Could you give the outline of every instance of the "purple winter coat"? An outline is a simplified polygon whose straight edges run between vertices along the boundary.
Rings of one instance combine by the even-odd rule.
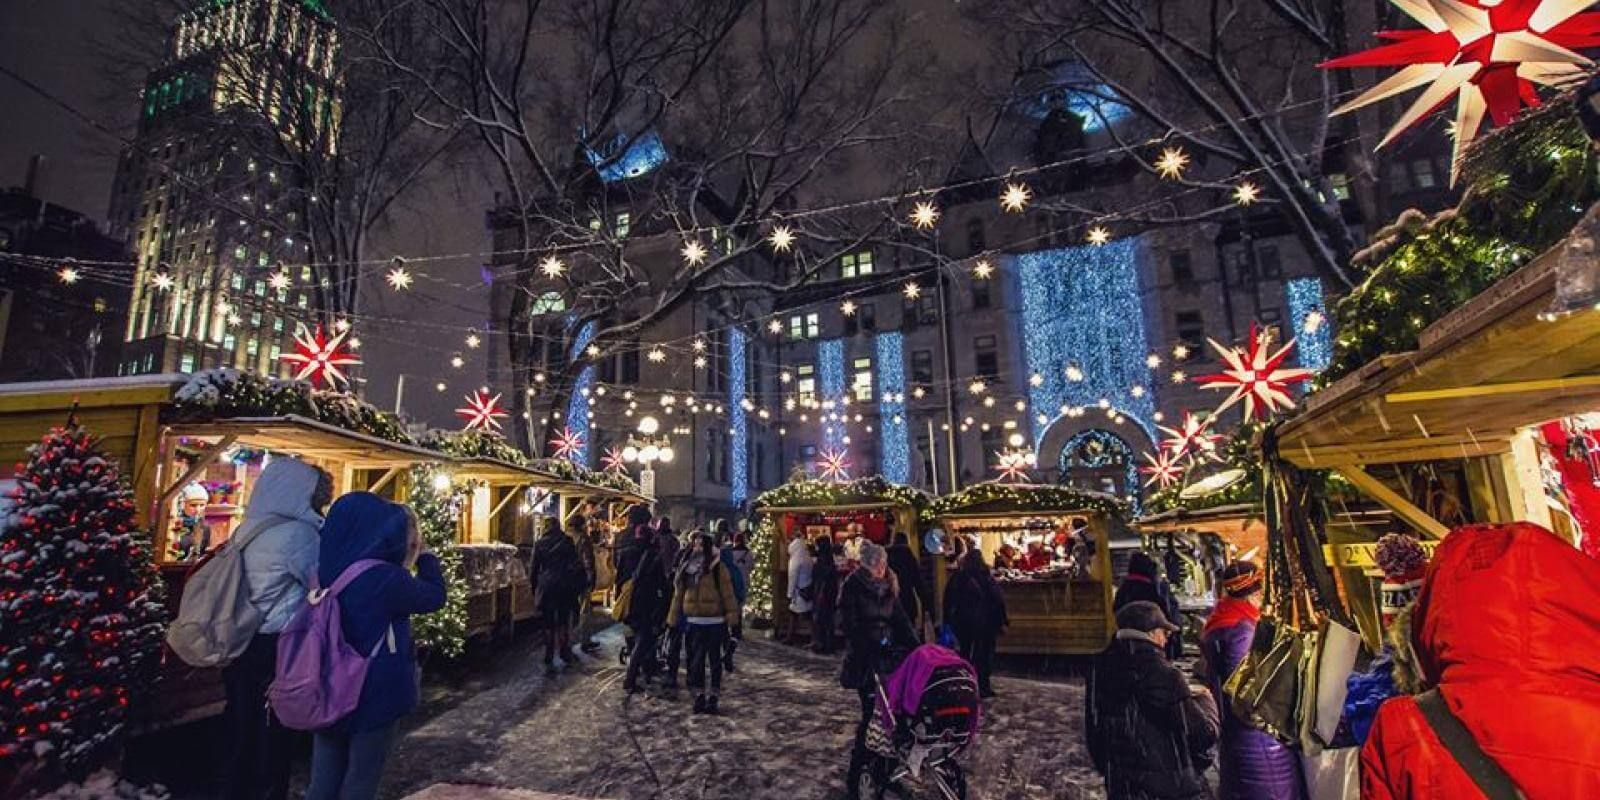
[[[1230,626],[1213,629],[1202,636],[1201,649],[1207,664],[1212,691],[1222,709],[1222,727],[1219,758],[1220,800],[1304,800],[1305,794],[1298,755],[1264,732],[1252,728],[1234,716],[1221,688],[1248,653],[1256,626],[1254,622],[1246,620]]]

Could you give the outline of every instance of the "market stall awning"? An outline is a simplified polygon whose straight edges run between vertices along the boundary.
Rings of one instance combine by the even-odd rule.
[[[278,417],[221,419],[202,422],[173,424],[169,432],[175,436],[234,437],[239,444],[311,457],[356,463],[368,468],[398,467],[421,463],[452,461],[450,457],[423,447],[394,442],[296,415]]]
[[[619,489],[566,479],[544,470],[489,457],[480,456],[454,460],[456,474],[461,477],[482,480],[492,485],[526,485],[581,497],[604,497],[629,502],[650,502],[640,494]]]
[[[1477,457],[1507,452],[1520,428],[1600,407],[1600,311],[1589,308],[1552,319],[1547,316],[1560,284],[1585,281],[1594,287],[1600,264],[1591,257],[1575,258],[1569,248],[1584,247],[1580,231],[1422,331],[1416,351],[1384,356],[1308,397],[1303,412],[1280,428],[1277,448],[1283,457],[1304,468],[1320,468]]]

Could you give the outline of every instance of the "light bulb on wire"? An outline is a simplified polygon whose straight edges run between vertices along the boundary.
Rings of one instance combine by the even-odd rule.
[[[1176,179],[1181,177],[1182,173],[1189,163],[1189,157],[1180,147],[1169,147],[1164,149],[1154,166],[1160,176],[1167,179]]]
[[[934,227],[940,215],[940,211],[932,202],[922,201],[915,204],[910,214],[910,220],[915,227],[926,230]]]
[[[1019,182],[1007,182],[1000,197],[1000,204],[1003,210],[1010,213],[1022,213],[1032,196],[1031,190],[1024,184]]]
[[[553,280],[562,276],[566,269],[564,262],[558,257],[551,255],[542,260],[539,267],[541,272],[545,277]]]

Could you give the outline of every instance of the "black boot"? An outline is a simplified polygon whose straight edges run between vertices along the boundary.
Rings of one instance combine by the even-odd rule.
[[[696,695],[693,708],[693,713],[698,714],[706,713],[707,709],[707,699],[705,695]]]
[[[711,715],[716,715],[719,713],[718,704],[718,696],[713,694],[707,697],[705,703],[704,713]]]

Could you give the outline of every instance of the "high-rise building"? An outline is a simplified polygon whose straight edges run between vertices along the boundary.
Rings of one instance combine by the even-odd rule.
[[[334,60],[338,49],[337,33],[322,0],[212,0],[177,18],[164,62],[149,74],[142,92],[142,108],[135,143],[122,154],[111,203],[111,225],[136,254],[135,277],[119,372],[126,374],[194,370],[225,366],[275,374],[283,370],[277,358],[315,305],[313,273],[305,264],[309,252],[307,206],[318,199],[301,188],[296,168],[309,149],[333,158],[340,112]]]

